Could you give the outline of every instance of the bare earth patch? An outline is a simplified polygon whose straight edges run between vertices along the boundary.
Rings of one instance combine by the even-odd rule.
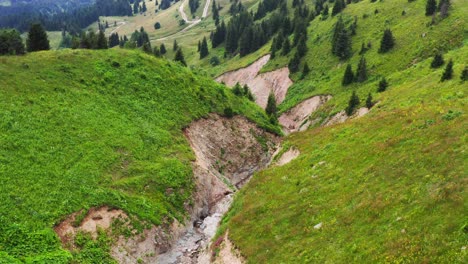
[[[289,69],[285,67],[269,72],[259,74],[261,68],[271,59],[269,54],[262,57],[247,67],[225,73],[215,79],[217,82],[223,82],[228,86],[232,87],[237,83],[243,85],[247,84],[254,95],[256,103],[264,109],[266,106],[268,97],[271,92],[275,95],[277,105],[284,101],[288,89],[293,83],[289,76]]]
[[[306,130],[310,124],[309,120],[309,116],[321,106],[327,102],[332,97],[329,95],[325,95],[323,96],[315,96],[308,99],[300,103],[296,106],[284,113],[279,117],[279,123],[283,126],[286,133],[289,133]]]
[[[216,264],[241,264],[246,263],[245,259],[241,256],[240,252],[237,250],[229,239],[229,234],[227,231],[220,246],[220,250],[218,255],[213,263]]]
[[[367,114],[367,113],[371,110],[365,107],[362,107],[358,109],[351,117],[347,115],[345,111],[341,111],[333,116],[327,120],[326,119],[323,123],[323,126],[328,126],[336,124],[344,123],[346,121],[351,118],[358,118],[363,116]]]
[[[286,164],[290,162],[296,158],[300,155],[300,151],[298,149],[294,148],[290,148],[290,149],[282,154],[280,158],[276,161],[276,165],[281,166]]]

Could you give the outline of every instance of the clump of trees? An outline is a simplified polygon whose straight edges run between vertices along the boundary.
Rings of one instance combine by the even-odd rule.
[[[3,29],[5,30],[0,30],[0,55],[21,55],[25,53],[25,47],[21,38],[20,34],[17,30],[13,29]]]
[[[246,83],[242,88],[241,85],[239,83],[235,83],[237,84],[232,88],[233,93],[238,96],[241,97],[245,97],[251,101],[255,101],[254,95],[252,93],[250,89]]]
[[[332,54],[333,54],[344,60],[345,59],[349,58],[351,55],[351,39],[345,26],[342,17],[340,16],[334,28],[332,40]]]

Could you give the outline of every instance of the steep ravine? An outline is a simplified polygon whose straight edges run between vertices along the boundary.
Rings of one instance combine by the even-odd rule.
[[[265,168],[270,162],[279,142],[279,138],[258,128],[255,124],[240,116],[236,116],[232,118],[225,118],[213,114],[207,118],[196,121],[185,129],[185,134],[196,156],[193,166],[196,188],[190,222],[170,250],[158,256],[158,263],[211,263],[211,254],[208,247],[215,234],[222,217],[228,210],[233,198],[233,193],[249,180],[255,171]]]

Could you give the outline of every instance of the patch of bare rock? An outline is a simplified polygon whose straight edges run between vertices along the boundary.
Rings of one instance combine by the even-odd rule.
[[[352,116],[348,116],[344,110],[327,119],[322,123],[324,127],[325,126],[328,126],[336,124],[344,123],[346,121],[351,118],[357,118],[361,117],[365,115],[369,112],[369,109],[365,107],[360,107]]]
[[[290,162],[295,159],[300,155],[300,151],[297,149],[293,147],[292,147],[281,155],[276,162],[277,167],[278,166],[282,166],[289,163]]]
[[[300,103],[291,109],[282,114],[279,118],[279,122],[283,127],[285,132],[289,133],[306,130],[311,123],[309,119],[310,115],[329,100],[332,98],[330,95],[321,95],[312,97]]]
[[[284,101],[288,89],[293,83],[289,76],[289,69],[285,67],[269,72],[258,74],[262,68],[270,59],[270,55],[269,54],[262,57],[247,67],[225,73],[216,78],[216,81],[225,83],[226,85],[231,87],[238,83],[242,85],[248,85],[255,98],[256,103],[264,109],[266,106],[268,97],[270,93],[274,94],[276,99],[277,105]]]

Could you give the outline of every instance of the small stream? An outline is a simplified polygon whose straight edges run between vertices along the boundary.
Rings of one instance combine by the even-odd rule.
[[[233,200],[233,194],[228,194],[213,207],[213,213],[208,216],[196,224],[190,225],[181,237],[176,242],[168,252],[159,255],[158,259],[158,263],[169,264],[196,264],[194,263],[206,264],[211,263],[211,254],[209,248],[208,248],[212,239],[215,235],[218,227],[224,215],[228,210]]]

